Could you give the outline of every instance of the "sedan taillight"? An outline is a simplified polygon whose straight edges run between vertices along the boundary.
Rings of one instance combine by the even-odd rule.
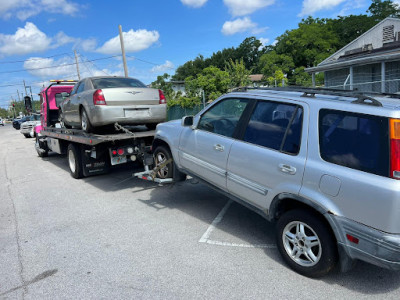
[[[99,89],[95,91],[93,95],[93,101],[94,105],[107,105],[105,99],[104,95],[101,89]]]
[[[165,95],[164,95],[162,90],[159,90],[159,104],[166,104],[166,100]]]

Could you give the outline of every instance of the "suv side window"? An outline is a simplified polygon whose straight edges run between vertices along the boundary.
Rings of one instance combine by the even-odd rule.
[[[388,119],[384,117],[375,116],[363,114],[324,109],[320,111],[319,122],[319,133],[320,153],[323,160],[336,164],[363,171],[382,176],[388,176],[389,172],[389,147],[388,124]]]
[[[239,120],[245,109],[249,101],[250,100],[244,99],[224,99],[212,107],[206,112],[202,115],[197,127],[199,129],[207,131],[229,137],[232,137]]]
[[[85,83],[86,82],[82,81],[79,86],[77,90],[77,93],[80,93],[84,91],[85,87]]]
[[[303,108],[297,105],[266,101],[261,101],[257,103],[245,132],[243,140],[247,142],[291,154],[298,154],[300,147],[303,118]]]

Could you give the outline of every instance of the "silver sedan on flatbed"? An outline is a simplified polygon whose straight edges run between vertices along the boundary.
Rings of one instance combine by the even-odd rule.
[[[157,124],[166,120],[166,100],[162,91],[157,89],[149,88],[137,79],[125,77],[115,77],[108,76],[104,77],[91,77],[83,79],[76,84],[70,95],[63,93],[63,97],[68,97],[60,104],[60,119],[62,126],[69,127],[78,127],[87,132],[93,131],[94,127],[99,127],[113,124],[116,122],[127,125],[145,125],[150,129],[154,129]]]

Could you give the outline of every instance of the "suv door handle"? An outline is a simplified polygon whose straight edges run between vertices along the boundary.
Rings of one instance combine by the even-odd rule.
[[[284,173],[286,173],[292,175],[296,174],[296,170],[297,171],[295,167],[285,164],[279,164],[279,169]]]
[[[224,150],[224,146],[220,145],[221,144],[216,144],[215,146],[214,144],[214,149],[218,151],[223,152]]]

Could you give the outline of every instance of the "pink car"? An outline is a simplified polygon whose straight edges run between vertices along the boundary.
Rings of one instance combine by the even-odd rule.
[[[70,93],[76,83],[76,80],[50,80],[51,84],[47,87],[42,89],[40,93],[41,111],[41,124],[35,127],[35,131],[36,135],[40,134],[43,128],[55,126],[55,124],[59,122],[59,107],[64,98],[62,93]]]

